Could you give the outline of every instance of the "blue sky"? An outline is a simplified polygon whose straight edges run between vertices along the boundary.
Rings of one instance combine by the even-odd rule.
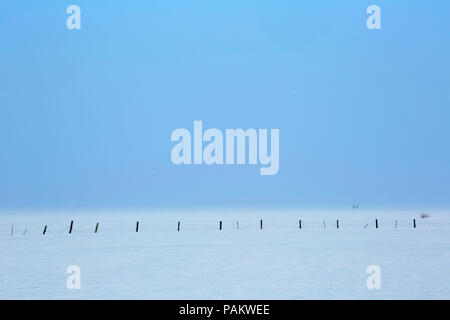
[[[450,3],[446,1],[262,1],[78,1],[19,1],[0,2],[0,208],[62,207],[193,206],[350,206],[353,202],[366,206],[450,206],[450,26]],[[194,120],[202,120],[205,128],[280,128],[280,170],[276,176],[259,176],[259,166],[175,166],[170,159],[172,131],[177,128],[192,128]],[[366,28],[366,9],[371,3],[381,6],[382,29],[371,31]],[[65,9],[72,3],[81,7],[81,30],[67,30]]]

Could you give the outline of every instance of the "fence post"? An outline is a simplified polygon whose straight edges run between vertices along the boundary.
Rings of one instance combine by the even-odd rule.
[[[69,230],[69,234],[73,233],[72,232],[73,226],[73,219],[70,224]]]
[[[95,233],[97,233],[99,225],[98,221],[96,224],[95,231]]]
[[[219,224],[219,230],[222,230],[222,221],[220,221]]]
[[[376,228],[377,230],[378,228],[378,219],[375,220]]]
[[[136,232],[138,232],[139,228],[139,221],[137,221],[136,226]]]
[[[337,229],[339,229],[339,220],[337,220],[336,224],[337,222]]]
[[[416,219],[413,219],[413,223],[415,229],[416,227]]]
[[[299,229],[302,229],[302,222],[303,221],[299,220]]]
[[[178,221],[177,227],[177,231],[180,231],[180,221]]]
[[[238,221],[236,222],[237,230],[239,230],[239,222]]]
[[[263,221],[261,218],[260,223],[260,228],[262,231],[263,227]]]
[[[45,235],[46,234],[47,226],[46,224],[43,231],[43,235]]]

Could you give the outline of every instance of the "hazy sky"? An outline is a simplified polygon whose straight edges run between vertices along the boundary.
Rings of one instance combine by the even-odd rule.
[[[0,207],[155,206],[328,206],[349,205],[450,206],[450,1],[309,1],[210,1],[163,0],[159,1],[42,1],[4,0],[0,5]],[[171,132],[178,127],[192,130],[194,120],[202,120],[205,128],[276,128],[280,129],[280,170],[275,176],[259,176],[259,166],[175,166],[171,161]],[[366,9],[371,3],[381,6],[382,29],[369,31],[366,26]],[[81,7],[81,30],[67,30],[66,9],[72,3]]]

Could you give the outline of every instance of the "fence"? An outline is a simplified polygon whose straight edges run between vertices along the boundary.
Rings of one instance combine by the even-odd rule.
[[[7,225],[0,222],[0,236],[17,236],[36,235],[49,236],[57,234],[99,234],[104,233],[108,234],[135,233],[150,232],[156,230],[170,232],[213,230],[224,232],[232,230],[236,231],[263,230],[275,231],[292,230],[296,229],[300,231],[315,230],[373,230],[418,229],[450,229],[450,219],[434,219],[402,218],[396,219],[392,218],[356,219],[304,219],[292,220],[263,219],[221,220],[215,221],[211,219],[198,220],[192,219],[181,220],[161,219],[154,221],[150,220],[142,221],[110,221],[106,219],[102,221],[81,221],[71,220],[66,222],[60,221],[55,223],[47,222],[42,224],[34,222],[30,223],[22,221],[16,224]]]

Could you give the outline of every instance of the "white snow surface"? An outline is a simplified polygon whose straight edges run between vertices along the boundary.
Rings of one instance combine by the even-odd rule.
[[[154,210],[92,211],[81,210],[17,212],[5,211],[0,213],[0,299],[450,299],[450,211],[438,210],[429,212],[431,218],[421,219],[419,210],[241,210]],[[81,290],[69,290],[65,284],[69,275],[66,271],[69,265],[78,265],[81,271]],[[366,285],[367,269],[372,264],[381,268],[381,289],[369,290]],[[73,233],[68,235],[70,220],[74,220]],[[139,233],[134,231],[137,219],[140,223]],[[99,225],[98,234],[93,234],[97,221]],[[379,219],[379,229],[375,229],[375,219]],[[181,221],[181,231],[177,231],[177,221]],[[46,235],[42,235],[44,225],[48,225]],[[219,221],[223,221],[223,230],[219,231]],[[413,228],[414,217],[418,228]],[[335,227],[339,218],[340,229]],[[260,231],[260,219],[264,220]],[[11,237],[11,225],[15,228]],[[299,230],[299,219],[303,221]]]

